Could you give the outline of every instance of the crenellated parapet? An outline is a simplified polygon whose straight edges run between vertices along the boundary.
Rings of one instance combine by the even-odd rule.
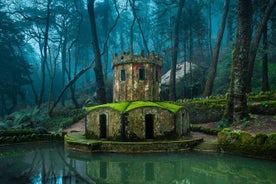
[[[145,63],[157,65],[161,67],[162,67],[162,60],[161,56],[152,51],[149,55],[145,55],[143,51],[141,51],[140,55],[136,55],[131,52],[122,52],[119,56],[116,52],[114,55],[112,61],[112,69],[115,66],[123,64],[136,63]]]

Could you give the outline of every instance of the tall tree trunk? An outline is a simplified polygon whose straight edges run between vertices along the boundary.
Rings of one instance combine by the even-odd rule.
[[[212,59],[211,65],[209,71],[205,87],[203,94],[204,97],[209,96],[211,95],[215,78],[217,69],[217,64],[219,56],[220,49],[221,43],[223,36],[225,28],[227,15],[229,10],[229,8],[230,0],[226,0],[224,4],[224,10],[223,15],[222,15],[219,29],[217,37],[216,44],[214,48],[214,53]]]
[[[246,88],[246,92],[251,92],[252,88],[252,83],[251,85],[252,79],[252,77],[254,68],[254,64],[257,53],[259,43],[263,32],[266,26],[270,16],[276,4],[276,0],[273,0],[267,7],[264,13],[264,15],[260,24],[257,30],[252,44],[251,49],[248,66],[247,84],[248,84]]]
[[[94,11],[94,4],[95,0],[86,0],[88,1],[87,3],[89,16],[91,27],[92,37],[93,49],[95,60],[95,64],[94,69],[96,80],[96,86],[97,100],[99,104],[103,104],[106,103],[106,93],[104,79],[103,75],[102,66],[101,56],[99,48],[98,37],[97,33],[96,26]]]
[[[47,57],[48,38],[49,31],[50,19],[50,8],[51,0],[48,0],[47,5],[47,11],[46,22],[44,36],[44,44],[43,51],[44,55],[41,66],[42,77],[41,88],[39,97],[37,106],[40,107],[43,101],[44,94],[45,90],[45,76]]]
[[[169,98],[171,101],[176,100],[176,73],[177,57],[178,53],[179,35],[179,27],[181,20],[182,10],[184,6],[185,1],[183,0],[179,0],[177,16],[176,18],[174,32],[174,38],[172,58],[171,66],[170,79],[170,94]]]
[[[232,102],[228,102],[228,104],[233,104],[231,111],[233,110],[233,117],[229,117],[229,121],[233,120],[239,122],[243,119],[248,117],[247,107],[246,88],[247,83],[246,82],[246,78],[247,70],[249,55],[251,38],[252,30],[252,5],[251,1],[247,0],[238,0],[238,20],[235,49],[232,66],[233,68],[233,75],[231,79],[232,85],[230,91],[230,98],[227,100],[233,100]]]
[[[264,28],[263,35],[263,46],[264,52],[262,60],[262,91],[268,91],[270,90],[268,76],[268,52],[267,54],[268,47],[267,30],[267,24]]]

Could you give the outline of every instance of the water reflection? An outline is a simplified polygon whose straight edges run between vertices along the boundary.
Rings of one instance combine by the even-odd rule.
[[[61,184],[89,183],[106,184],[158,184],[182,184],[207,183],[276,183],[276,178],[274,177],[276,166],[276,162],[225,155],[192,153],[164,154],[138,154],[134,155],[120,154],[88,154],[69,151],[64,151],[63,145],[57,144],[51,144],[47,145],[43,145],[23,146],[0,148],[0,183],[29,183],[38,184],[42,183]]]

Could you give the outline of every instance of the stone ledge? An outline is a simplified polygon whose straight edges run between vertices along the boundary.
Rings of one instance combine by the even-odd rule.
[[[168,152],[180,152],[184,151],[191,150],[197,145],[204,141],[202,138],[197,139],[185,140],[186,139],[180,140],[176,140],[156,141],[158,140],[139,142],[129,142],[113,141],[97,140],[85,139],[84,136],[74,134],[70,134],[65,136],[64,143],[65,141],[65,147],[68,149],[86,152],[95,153],[100,153],[98,152],[107,153],[145,153]]]

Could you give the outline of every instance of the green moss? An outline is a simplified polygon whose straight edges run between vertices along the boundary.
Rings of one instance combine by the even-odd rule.
[[[224,131],[222,131],[218,133],[218,138],[217,136],[218,142],[218,143],[223,145],[224,144],[228,144],[228,140],[229,142],[228,137],[228,133]]]
[[[199,126],[191,126],[190,129],[192,131],[198,132],[202,132],[206,134],[213,135],[217,135],[220,130],[216,129],[207,128]]]
[[[163,102],[157,102],[157,104],[158,104],[164,108],[168,109],[169,110],[174,113],[175,113],[181,109],[183,107],[181,106],[169,103]]]
[[[267,136],[269,137],[266,139],[265,145],[271,149],[276,149],[276,133],[271,133]]]
[[[131,102],[125,111],[127,112],[138,108],[145,107],[157,107],[161,108],[163,107],[158,104],[154,102],[148,101],[133,101],[135,102]]]
[[[255,137],[254,144],[258,145],[262,145],[267,141],[265,140],[269,137],[264,133],[257,133]]]
[[[169,110],[170,111],[174,113],[175,113],[180,109],[184,107],[180,106],[177,105],[164,102],[160,102],[142,101],[134,101],[132,102],[127,102],[113,103],[103,104],[103,105],[88,107],[84,109],[87,111],[91,111],[95,109],[102,108],[107,108],[105,107],[111,108],[120,112],[127,112],[138,108],[147,107],[156,107]]]
[[[129,104],[129,102],[121,102],[119,103],[110,103],[96,106],[88,107],[85,108],[85,110],[89,112],[90,111],[98,108],[107,107],[114,109],[120,112],[123,112]]]
[[[240,133],[239,139],[240,139],[242,144],[250,144],[254,142],[254,138],[250,133],[246,132],[244,132],[244,131]]]

